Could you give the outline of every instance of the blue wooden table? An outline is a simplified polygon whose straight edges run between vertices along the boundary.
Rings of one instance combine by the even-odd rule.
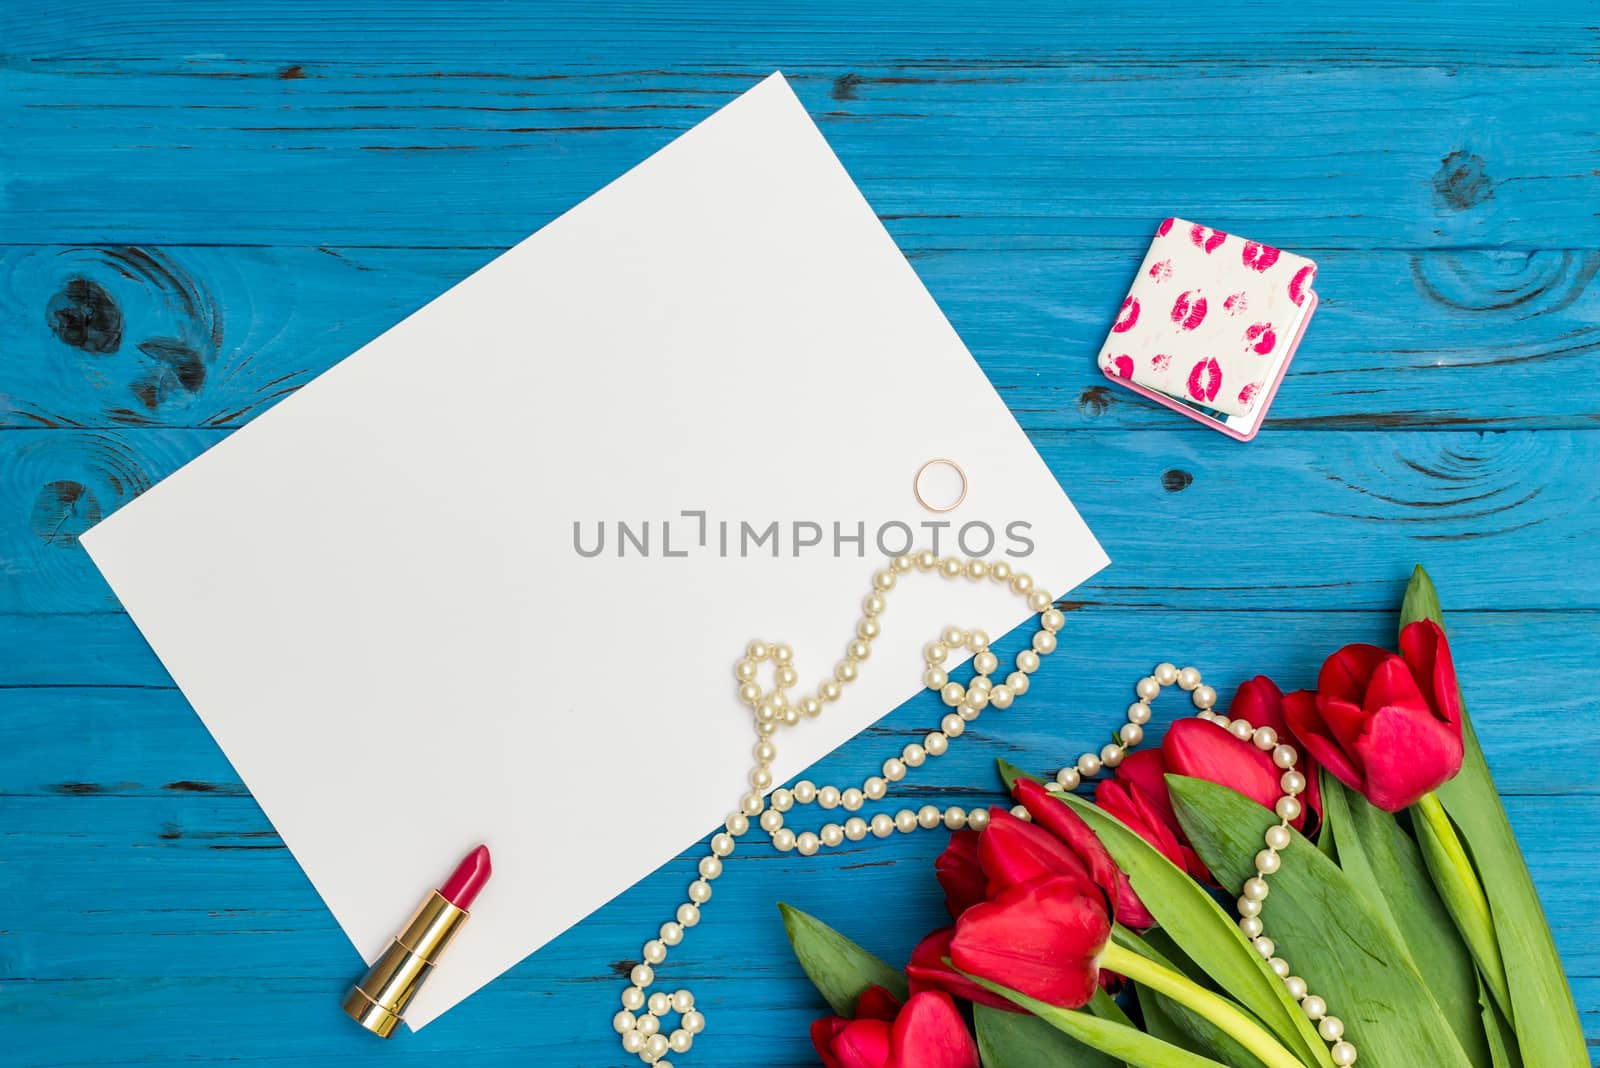
[[[355,1030],[336,1004],[360,962],[244,788],[77,545],[78,533],[777,67],[782,69],[1115,560],[1073,598],[1067,639],[1017,713],[973,732],[917,794],[970,806],[996,799],[995,755],[1040,769],[1103,738],[1135,674],[1167,656],[1195,661],[1226,690],[1257,670],[1299,687],[1338,643],[1391,638],[1399,592],[1414,561],[1430,567],[1446,603],[1467,696],[1556,931],[1592,1044],[1600,1037],[1600,927],[1593,885],[1600,840],[1600,737],[1590,676],[1600,629],[1600,9],[1595,4],[1253,5],[880,3],[559,3],[279,0],[18,3],[0,9],[0,1035],[0,1063],[22,1066],[159,1063],[604,1065],[620,1062],[607,1021],[641,939],[680,897],[697,853],[690,851],[425,1031],[385,1045]],[[1093,359],[1156,220],[1174,212],[1316,257],[1323,305],[1263,434],[1244,447],[1104,385]],[[773,904],[781,898],[824,917],[894,962],[943,914],[930,863],[941,842],[916,835],[805,860],[754,848],[733,857],[704,923],[669,969],[698,990],[712,1026],[686,1065],[808,1065],[807,1023],[821,1008],[788,954]],[[931,708],[914,701],[824,762],[841,773],[926,721]],[[622,768],[599,768],[594,790],[618,789]]]

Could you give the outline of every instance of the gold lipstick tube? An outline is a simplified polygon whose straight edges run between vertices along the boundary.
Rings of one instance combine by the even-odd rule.
[[[361,981],[352,987],[343,1001],[344,1011],[362,1027],[383,1038],[389,1038],[401,1022],[406,1008],[442,953],[469,916],[469,912],[454,905],[435,890],[421,905],[384,953],[371,967]]]

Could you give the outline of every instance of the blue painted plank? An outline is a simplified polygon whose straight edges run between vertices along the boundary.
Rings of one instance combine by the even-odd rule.
[[[467,275],[495,255],[488,249],[246,248],[80,248],[49,246],[0,248],[0,349],[15,356],[0,366],[0,427],[239,426]],[[1318,251],[1322,304],[1267,424],[1272,437],[1293,429],[1596,427],[1600,419],[1600,250]],[[912,252],[917,270],[1026,429],[1039,431],[1081,427],[1173,430],[1187,422],[1106,383],[1096,365],[1106,332],[1149,238],[1146,233],[1093,251]]]

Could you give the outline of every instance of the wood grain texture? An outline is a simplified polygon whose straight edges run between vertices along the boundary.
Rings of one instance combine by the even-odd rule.
[[[196,4],[92,0],[66,8],[0,7],[0,861],[0,1061],[32,1068],[146,1063],[616,1065],[610,1006],[641,939],[678,901],[697,856],[691,849],[427,1030],[383,1047],[349,1027],[336,1002],[359,963],[281,842],[76,544],[80,532],[775,69],[781,68],[1115,561],[1071,598],[1069,639],[1016,710],[984,720],[906,794],[969,805],[997,799],[994,756],[1039,769],[1102,739],[1134,673],[1165,656],[1192,657],[1225,689],[1258,670],[1296,686],[1342,641],[1387,641],[1409,565],[1425,561],[1445,596],[1468,699],[1560,942],[1592,1048],[1600,1041],[1600,937],[1591,879],[1600,833],[1600,742],[1582,672],[1600,635],[1600,112],[1600,4],[1481,1],[1406,7],[1370,0],[1286,13],[1280,4],[1056,3],[547,3],[265,0]],[[1175,211],[1316,257],[1322,306],[1261,438],[1242,447],[1106,385],[1093,358],[1156,220]],[[708,1007],[711,1028],[686,1065],[813,1064],[804,1029],[821,1007],[788,957],[773,904],[780,897],[828,919],[892,962],[942,918],[930,835],[846,848],[809,862],[752,847],[733,856],[707,917],[670,966]],[[937,709],[914,700],[823,761],[813,774],[844,779],[922,729]],[[597,768],[597,788],[618,788],[631,770]],[[622,849],[645,825],[602,831]]]

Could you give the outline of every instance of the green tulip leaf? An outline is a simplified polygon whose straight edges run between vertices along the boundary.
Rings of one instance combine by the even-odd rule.
[[[1120,1068],[1121,1062],[1114,1057],[1090,1047],[1038,1017],[975,1004],[974,1014],[977,1042],[982,1061],[986,1068]]]
[[[1136,986],[1136,996],[1144,1017],[1146,1029],[1165,1041],[1219,1060],[1236,1068],[1263,1068],[1261,1061],[1205,1016],[1148,987]],[[1119,944],[1169,969],[1194,978],[1182,965],[1164,955],[1148,940],[1117,924],[1112,935]]]
[[[1489,1050],[1489,1063],[1494,1068],[1523,1068],[1515,1033],[1480,978],[1479,999],[1482,1020]]]
[[[1230,996],[1263,1023],[1303,1062],[1322,1068],[1334,1068],[1325,1043],[1316,1035],[1314,1028],[1236,924],[1198,883],[1116,818],[1073,794],[1060,798],[1085,820],[1129,879],[1132,887],[1169,937]],[[1032,777],[1001,759],[998,767],[1008,789],[1017,778]]]
[[[872,985],[881,986],[903,1002],[908,996],[907,982],[902,974],[813,916],[780,902],[778,906],[794,953],[803,970],[837,1015],[852,1018],[857,1000]]]
[[[1491,1063],[1479,998],[1479,979],[1475,963],[1431,879],[1417,844],[1407,835],[1393,815],[1383,811],[1324,771],[1320,780],[1323,803],[1323,838],[1335,842],[1338,864],[1409,955],[1416,971],[1426,979],[1461,1046],[1475,1065]]]
[[[1486,896],[1504,970],[1511,1007],[1510,1018],[1524,1062],[1542,1068],[1585,1068],[1589,1059],[1579,1019],[1559,956],[1535,888],[1463,704],[1464,759],[1461,772],[1436,792],[1465,845]],[[1425,570],[1416,567],[1402,603],[1400,627],[1424,617],[1444,626],[1437,594]]]
[[[1355,883],[1299,832],[1292,832],[1291,846],[1281,853],[1281,868],[1270,878],[1271,893],[1263,913],[1267,931],[1295,970],[1344,1022],[1364,1068],[1472,1068],[1472,1064],[1405,948]],[[1179,819],[1197,852],[1216,878],[1234,894],[1256,872],[1254,860],[1271,817],[1256,802],[1228,788],[1203,780],[1168,774],[1167,781]]]
[[[1099,1051],[1134,1068],[1229,1068],[1224,1064],[1163,1041],[1132,1026],[1099,1017],[1088,1012],[1059,1008],[973,976],[973,981],[1033,1014],[1033,1017],[1082,1044]],[[1038,1064],[1075,1065],[1073,1061],[1039,1061]],[[1001,1062],[1003,1068],[1011,1068],[1006,1062]]]

